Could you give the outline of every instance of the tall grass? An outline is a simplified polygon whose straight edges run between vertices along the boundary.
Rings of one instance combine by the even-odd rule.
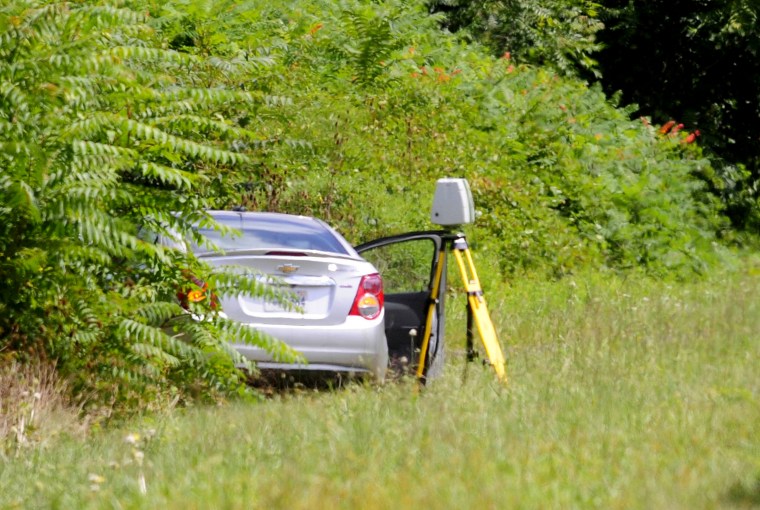
[[[489,303],[507,349],[510,383],[506,388],[497,384],[491,372],[461,361],[462,309],[451,299],[450,356],[445,375],[419,394],[409,381],[378,387],[355,385],[336,391],[287,394],[261,403],[190,409],[136,421],[85,442],[65,438],[49,449],[38,449],[0,465],[0,508],[352,508],[663,508],[688,509],[760,506],[760,275],[743,274],[697,283],[675,285],[651,280],[589,277],[555,283],[523,282],[488,294]]]
[[[18,456],[29,448],[36,448],[60,433],[83,432],[86,425],[79,418],[79,408],[66,397],[67,393],[66,383],[60,379],[51,363],[21,364],[14,361],[0,363],[0,460],[9,455]]]

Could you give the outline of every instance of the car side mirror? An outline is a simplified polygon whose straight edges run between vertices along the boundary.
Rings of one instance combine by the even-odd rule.
[[[452,227],[473,223],[475,219],[475,215],[474,204],[471,191],[467,180],[463,178],[442,178],[437,181],[436,186],[431,214],[431,219],[432,223],[443,226]]]

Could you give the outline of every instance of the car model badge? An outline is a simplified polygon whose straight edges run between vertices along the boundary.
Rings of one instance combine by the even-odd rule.
[[[277,270],[283,273],[288,274],[294,273],[296,271],[300,268],[300,266],[289,264],[282,264],[284,265],[277,266]]]

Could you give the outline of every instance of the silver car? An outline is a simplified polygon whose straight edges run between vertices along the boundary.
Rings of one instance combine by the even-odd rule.
[[[201,233],[219,247],[221,252],[199,247],[192,248],[197,257],[212,265],[251,268],[271,283],[284,286],[292,305],[242,295],[221,298],[221,309],[227,317],[278,338],[303,355],[309,364],[299,365],[277,363],[262,349],[246,344],[235,344],[238,351],[263,369],[296,369],[338,372],[362,372],[371,374],[376,380],[383,380],[388,366],[388,349],[384,327],[384,305],[383,282],[375,266],[363,259],[341,235],[321,220],[309,217],[275,213],[210,211],[210,215],[218,222],[239,231],[240,235],[223,235],[212,229],[200,229]]]

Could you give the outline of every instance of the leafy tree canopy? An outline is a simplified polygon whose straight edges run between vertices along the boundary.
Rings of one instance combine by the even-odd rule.
[[[661,126],[672,120],[695,135],[716,168],[717,178],[706,182],[711,191],[722,201],[733,224],[746,232],[760,233],[760,156],[757,131],[760,112],[759,5],[755,0],[688,1],[568,0],[520,0],[500,1],[432,0],[429,4],[432,11],[446,13],[442,25],[448,29],[468,34],[475,40],[487,46],[494,55],[509,53],[515,61],[550,67],[565,75],[576,75],[601,84],[608,95],[617,97],[622,104],[633,104],[631,114],[647,117]]]
[[[664,123],[671,119],[684,124],[687,129],[700,131],[701,141],[708,149],[722,180],[716,191],[727,204],[727,213],[738,227],[760,232],[760,138],[758,134],[760,111],[760,6],[752,0],[637,2],[605,0],[602,19],[607,27],[597,35],[604,48],[598,55],[604,88],[611,93],[622,90],[622,101],[639,105],[639,114],[650,115],[656,123]]]

